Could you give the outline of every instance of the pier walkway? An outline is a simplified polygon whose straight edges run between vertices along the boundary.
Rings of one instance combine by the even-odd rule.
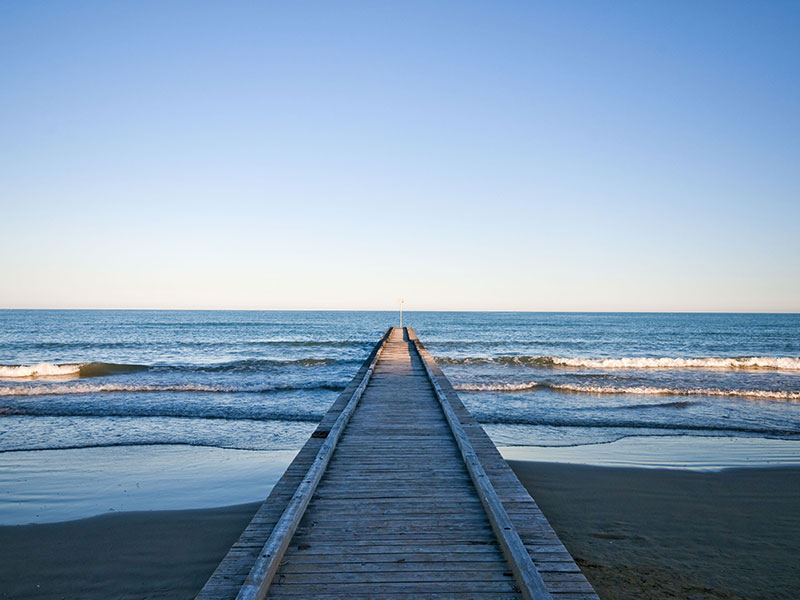
[[[470,415],[411,328],[392,328],[387,332],[322,421],[198,596],[198,600],[298,597],[311,598],[526,598],[562,600],[597,600],[597,596],[536,505],[475,419]]]

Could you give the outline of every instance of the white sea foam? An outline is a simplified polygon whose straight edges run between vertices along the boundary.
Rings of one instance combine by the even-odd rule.
[[[258,387],[210,385],[200,384],[154,385],[121,384],[107,383],[99,384],[85,383],[63,384],[21,385],[0,385],[0,396],[12,397],[85,394],[98,393],[133,393],[178,392],[226,393],[265,393],[286,391],[319,389],[337,391],[343,388],[345,384],[339,384],[332,382],[325,382],[304,386],[262,386]]]
[[[581,393],[600,394],[637,394],[641,395],[712,396],[735,397],[748,397],[781,400],[800,401],[800,392],[777,390],[698,388],[666,388],[647,386],[588,386],[565,384],[548,386],[554,389]]]
[[[517,383],[487,384],[466,384],[454,386],[457,391],[503,391],[507,392],[531,390],[541,385],[532,381],[531,382]]]
[[[30,366],[23,365],[9,366],[4,365],[0,367],[0,378],[26,378],[51,377],[76,376],[80,374],[81,364],[56,364],[45,362]]]
[[[116,384],[90,384],[55,385],[18,385],[0,386],[0,396],[26,396],[59,395],[96,393],[133,392],[217,392],[240,391],[233,388],[228,389],[220,386],[197,385],[193,384],[179,385],[138,385]]]
[[[437,362],[444,364],[502,364],[541,367],[561,366],[583,368],[616,369],[704,369],[741,370],[781,370],[796,371],[800,370],[800,357],[783,357],[761,356],[731,357],[678,358],[666,357],[630,357],[608,358],[574,358],[551,356],[536,356],[513,355],[509,356],[481,357],[437,357]]]
[[[581,358],[566,358],[552,357],[553,365],[609,369],[682,369],[687,368],[710,369],[759,369],[782,370],[800,370],[800,358],[792,357],[776,357],[762,356],[760,357],[734,357],[730,358],[718,357],[696,358],[660,358],[638,357],[608,358],[591,359]]]
[[[593,394],[624,394],[647,395],[699,396],[745,397],[779,400],[800,401],[800,392],[796,391],[745,389],[693,388],[676,388],[645,386],[600,386],[565,384],[551,384],[539,383],[532,381],[517,383],[473,384],[458,385],[454,388],[460,391],[481,391],[510,392],[532,390],[538,388],[544,388],[578,393]]]

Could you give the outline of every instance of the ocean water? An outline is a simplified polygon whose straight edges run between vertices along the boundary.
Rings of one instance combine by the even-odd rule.
[[[295,450],[300,447],[386,328],[397,323],[397,314],[383,312],[129,311],[0,311],[0,452],[32,450],[149,445],[181,445],[246,450]],[[602,443],[633,436],[705,436],[752,437],[800,440],[800,315],[694,314],[440,313],[405,313],[405,324],[412,325],[451,380],[468,407],[500,446],[568,446]]]
[[[361,312],[0,311],[0,524],[62,521],[113,511],[201,508],[262,500],[387,327],[397,323],[397,314]],[[461,397],[508,458],[605,465],[703,469],[800,464],[800,315],[472,313],[405,313],[405,323],[412,325],[455,385]]]

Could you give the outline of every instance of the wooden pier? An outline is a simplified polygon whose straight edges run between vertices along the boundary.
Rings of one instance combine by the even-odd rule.
[[[350,384],[344,390],[197,597],[201,600],[276,598],[435,598],[597,600],[595,593],[536,505],[475,419],[468,413],[450,384],[410,328],[391,328],[381,339]]]

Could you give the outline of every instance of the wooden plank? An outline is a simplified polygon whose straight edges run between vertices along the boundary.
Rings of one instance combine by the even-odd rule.
[[[498,559],[502,559],[502,554],[498,548],[487,547],[459,553],[439,552],[412,553],[406,552],[401,552],[377,554],[368,550],[357,553],[343,553],[339,555],[329,553],[319,554],[297,553],[289,560],[283,561],[287,565],[309,565],[314,568],[322,568],[326,565],[338,565],[357,564],[364,565],[382,563],[426,564],[433,568],[460,568],[459,565],[470,565],[486,562],[495,563]]]
[[[297,551],[292,556],[319,554],[335,556],[337,555],[360,554],[367,552],[378,554],[393,554],[412,553],[416,555],[431,552],[452,553],[470,553],[484,550],[491,551],[499,551],[499,546],[494,538],[481,543],[461,541],[451,543],[447,543],[437,540],[426,542],[414,542],[406,543],[401,540],[381,540],[378,544],[371,540],[351,540],[344,544],[331,540],[317,541],[311,544],[301,543],[293,544]]]
[[[451,569],[416,571],[402,570],[387,570],[383,564],[378,569],[367,571],[341,571],[291,572],[284,566],[272,584],[293,585],[318,584],[323,574],[326,587],[342,584],[356,585],[365,584],[386,584],[402,583],[419,585],[431,583],[449,583],[453,584],[474,583],[486,584],[499,583],[504,587],[513,583],[512,571],[499,571],[493,568],[485,568],[477,571],[473,570],[458,571]],[[583,591],[570,583],[558,582],[554,585],[562,585],[572,591]]]
[[[516,592],[488,591],[475,591],[461,592],[454,595],[454,591],[440,592],[431,592],[418,589],[410,593],[397,591],[393,589],[383,589],[378,593],[361,592],[355,593],[349,589],[337,591],[333,590],[317,591],[310,596],[305,595],[309,592],[294,590],[293,586],[286,586],[279,589],[274,598],[291,598],[312,597],[316,600],[381,600],[385,599],[394,600],[451,600],[455,597],[463,597],[472,600],[518,600],[519,596]],[[568,600],[575,600],[571,596]],[[582,597],[576,600],[584,600]]]
[[[328,562],[311,561],[301,562],[292,561],[282,565],[282,573],[303,574],[332,573],[336,574],[347,573],[399,573],[446,572],[460,578],[464,575],[459,571],[467,571],[474,574],[482,574],[489,578],[497,572],[492,566],[497,557],[493,555],[487,556],[487,560],[481,561],[454,561],[442,560],[440,555],[430,556],[426,562],[415,557],[411,560],[395,560],[391,562],[362,560],[364,561]]]
[[[333,592],[337,586],[342,586],[342,594],[368,594],[379,597],[392,592],[408,594],[412,597],[417,597],[415,591],[420,594],[437,592],[450,594],[450,599],[456,594],[463,594],[469,597],[476,592],[514,592],[518,591],[513,579],[509,577],[509,581],[478,582],[474,581],[458,582],[447,581],[443,582],[424,582],[416,584],[412,582],[403,582],[397,583],[385,582],[377,586],[372,583],[341,583],[328,585],[324,588],[326,592]],[[277,583],[271,591],[271,596],[278,597],[285,595],[296,595],[308,598],[318,598],[320,587],[318,583],[295,584],[285,584]]]

